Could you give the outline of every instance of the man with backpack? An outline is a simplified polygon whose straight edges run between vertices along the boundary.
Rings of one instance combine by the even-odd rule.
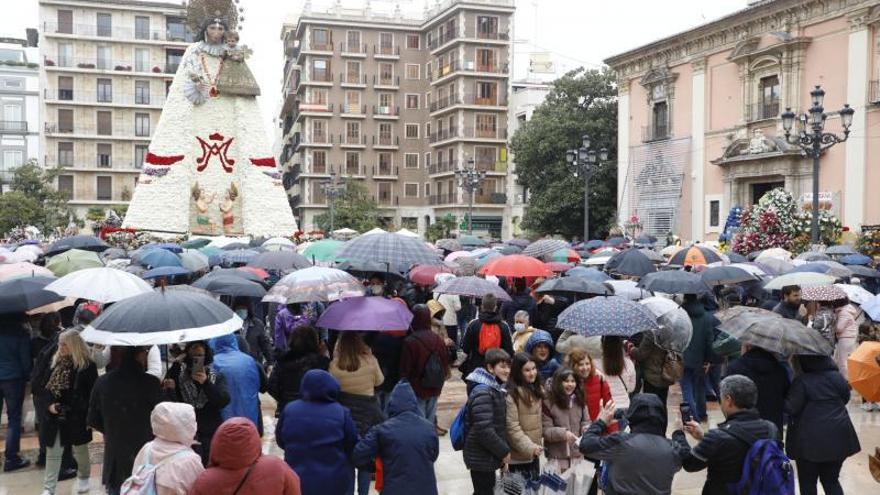
[[[482,299],[478,317],[469,323],[462,339],[461,347],[467,357],[460,367],[462,376],[466,376],[475,370],[484,367],[486,351],[493,348],[499,348],[505,351],[509,356],[513,354],[513,348],[510,328],[502,319],[499,313],[499,306],[497,298],[494,294],[486,294]],[[468,393],[472,389],[472,385],[468,382]]]
[[[429,308],[423,304],[417,304],[413,309],[412,332],[404,341],[400,362],[399,375],[409,381],[418,400],[419,409],[427,420],[434,425],[436,419],[437,401],[449,371],[448,354],[445,343],[442,338],[433,332],[431,328],[431,316]]]
[[[758,393],[755,383],[743,375],[730,375],[722,381],[720,387],[720,408],[727,420],[705,434],[699,423],[692,418],[684,423],[684,430],[699,443],[691,449],[688,444],[683,430],[672,433],[684,468],[688,473],[707,469],[707,477],[701,495],[728,495],[732,493],[747,493],[751,495],[794,495],[794,473],[790,462],[783,452],[779,440],[779,431],[773,422],[761,419],[756,408]]]

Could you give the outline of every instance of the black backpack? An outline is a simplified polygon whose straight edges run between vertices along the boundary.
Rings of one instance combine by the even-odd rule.
[[[416,340],[427,350],[429,354],[420,378],[420,385],[425,388],[441,388],[445,382],[445,372],[439,358],[415,332],[412,336]]]

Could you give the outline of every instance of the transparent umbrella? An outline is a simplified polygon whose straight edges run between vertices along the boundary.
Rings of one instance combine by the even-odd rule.
[[[662,297],[650,297],[639,302],[644,305],[657,317],[658,329],[652,331],[658,346],[668,351],[683,352],[689,344],[693,333],[693,326],[687,312],[670,299]]]

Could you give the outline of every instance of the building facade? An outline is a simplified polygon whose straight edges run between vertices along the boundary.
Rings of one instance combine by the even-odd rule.
[[[40,120],[39,91],[39,56],[37,50],[37,34],[35,29],[30,29],[25,39],[13,38],[0,38],[0,108],[2,112],[0,119],[0,194],[7,191],[16,168],[30,160],[40,158],[39,143]]]
[[[531,79],[512,81],[511,88],[507,128],[510,136],[514,135],[521,125],[530,120],[534,112],[544,101],[552,87],[549,83]],[[517,170],[515,154],[511,153],[509,157],[509,166],[513,174],[507,185],[507,193],[509,200],[511,231],[511,237],[517,237],[523,234],[521,225],[528,200],[528,191],[515,180]]]
[[[509,188],[513,181],[507,162],[507,128],[510,27],[514,9],[512,0],[444,0],[417,19],[403,16],[399,10],[385,14],[367,8],[355,11],[337,6],[322,12],[312,10],[309,1],[295,24],[286,24],[282,33],[286,58],[280,119],[282,130],[281,161],[292,207],[303,230],[315,229],[315,217],[328,209],[324,186],[333,176],[362,181],[379,204],[382,218],[387,222],[422,232],[437,218],[450,214],[464,224],[469,197],[459,186],[454,172],[473,160],[473,166],[487,174],[481,188],[474,195],[474,232],[509,238],[512,224]]]
[[[818,84],[825,88],[826,131],[843,135],[838,111],[847,102],[856,110],[849,140],[828,150],[822,155],[819,180],[821,201],[851,229],[880,222],[880,202],[870,201],[867,193],[880,184],[880,143],[877,139],[880,121],[880,3],[876,0],[825,1],[815,0],[762,0],[726,17],[605,60],[619,77],[618,180],[619,219],[622,224],[633,215],[638,215],[646,231],[659,237],[671,232],[690,240],[714,240],[721,233],[731,207],[751,205],[772,188],[784,187],[806,206],[812,200],[812,162],[785,138],[780,115],[787,107],[801,115],[811,107],[810,91]]]
[[[192,39],[185,26],[185,6],[180,3],[162,3],[132,0],[39,0],[42,41],[41,44],[40,96],[45,124],[41,130],[44,154],[42,161],[46,167],[60,167],[65,170],[58,178],[58,188],[69,195],[72,208],[81,219],[93,207],[104,209],[117,205],[127,205],[131,198],[144,161],[153,131],[159,120],[167,91],[185,49]]]

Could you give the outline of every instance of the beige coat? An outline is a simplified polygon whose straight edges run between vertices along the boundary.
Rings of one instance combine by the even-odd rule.
[[[531,326],[527,326],[524,330],[520,331],[515,331],[512,337],[513,343],[514,352],[518,353],[521,352],[525,352],[525,346],[528,340],[535,332],[535,328]]]
[[[365,354],[361,356],[360,368],[353,372],[346,371],[339,368],[337,360],[330,361],[329,372],[339,383],[341,392],[357,395],[373,396],[375,387],[381,385],[384,380],[384,376],[376,359],[372,354]]]
[[[535,401],[530,406],[521,401],[515,401],[509,393],[506,397],[507,409],[506,427],[508,444],[511,449],[511,458],[513,463],[526,462],[532,461],[535,448],[542,446],[543,429],[542,424],[542,401]]]
[[[589,418],[584,407],[573,406],[567,409],[561,409],[547,398],[543,402],[542,417],[543,435],[546,457],[550,459],[569,460],[583,458],[576,444],[566,441],[566,432],[569,431],[579,438],[589,424]]]

